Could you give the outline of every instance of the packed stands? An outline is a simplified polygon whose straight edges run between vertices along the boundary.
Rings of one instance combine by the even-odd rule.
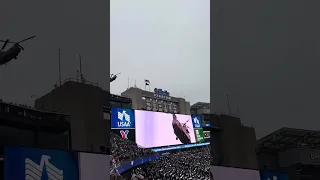
[[[143,149],[138,147],[135,142],[129,141],[131,140],[124,139],[119,136],[115,134],[110,132],[110,138],[112,146],[111,151],[111,161],[112,166],[110,167],[115,167],[115,165],[117,166],[125,162],[126,162],[137,159],[141,157],[148,156],[154,154],[154,152],[148,149]]]
[[[210,179],[210,146],[200,148],[192,149],[170,153],[164,155],[159,159],[150,163],[146,163],[140,167],[135,168],[130,175],[132,179],[146,179],[157,180],[159,179],[164,180],[169,179],[167,180],[176,179],[187,180],[191,180],[195,179],[202,180]]]
[[[197,179],[202,180],[210,179],[210,160],[212,160],[210,153],[210,146],[205,146],[205,147],[189,149],[179,151],[175,152],[171,152],[163,154],[160,159],[147,163],[135,168],[128,174],[123,175],[123,177],[115,172],[112,173],[110,179],[152,179],[159,179],[163,180],[168,179]],[[136,143],[131,141],[127,139],[124,139],[119,136],[115,134],[110,132],[111,142],[112,146],[111,151],[111,170],[126,162],[134,160],[142,157],[149,156],[155,153],[148,149],[139,148]]]

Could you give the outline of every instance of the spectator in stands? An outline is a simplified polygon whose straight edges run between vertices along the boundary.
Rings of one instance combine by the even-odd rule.
[[[116,178],[116,180],[123,180],[123,177],[120,175],[119,174]]]
[[[115,174],[111,174],[110,176],[110,180],[116,180],[116,175]]]

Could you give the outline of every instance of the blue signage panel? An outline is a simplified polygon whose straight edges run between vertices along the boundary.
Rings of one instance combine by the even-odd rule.
[[[155,155],[153,156],[146,157],[138,159],[137,159],[133,161],[125,163],[115,169],[118,171],[119,175],[120,174],[136,166],[138,166],[142,164],[146,163],[159,159],[160,157],[159,155]],[[114,172],[114,169],[111,171]]]
[[[116,108],[112,108],[111,111],[111,128],[118,129],[130,129],[135,128],[135,121],[134,110],[130,109]]]
[[[78,153],[76,152],[70,152],[54,150],[40,149],[33,148],[15,147],[4,147],[4,180],[12,180],[33,179],[50,180],[48,179],[64,180],[62,179],[75,180],[79,180]]]
[[[152,151],[157,152],[172,150],[187,148],[193,147],[197,147],[201,146],[210,145],[210,143],[206,142],[208,143],[198,143],[190,144],[175,146],[164,147],[160,148],[156,148],[152,149]]]
[[[202,123],[200,117],[201,116],[192,115],[192,118],[193,128],[202,128]]]
[[[260,174],[261,180],[289,180],[288,174],[276,172],[262,171],[260,171]]]

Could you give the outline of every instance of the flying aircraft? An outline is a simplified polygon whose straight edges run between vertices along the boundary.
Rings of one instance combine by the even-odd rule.
[[[189,133],[190,133],[188,129],[189,128],[186,124],[189,120],[182,124],[178,121],[176,116],[177,115],[173,114],[173,119],[172,124],[174,132],[176,136],[176,140],[180,139],[179,140],[184,144],[188,144],[191,143],[191,138]]]
[[[118,73],[118,74],[114,74],[116,75],[112,74],[110,76],[110,82],[112,82],[116,80],[118,76],[119,75],[122,73]]]
[[[35,38],[37,36],[34,36],[30,37],[18,42],[12,42],[8,39],[4,41],[5,40],[0,40],[0,42],[5,42],[0,50],[0,66],[6,64],[12,60],[15,59],[17,59],[17,57],[21,51],[25,49],[19,44],[21,43],[28,40]],[[11,48],[5,51],[5,48],[9,43],[14,44]]]

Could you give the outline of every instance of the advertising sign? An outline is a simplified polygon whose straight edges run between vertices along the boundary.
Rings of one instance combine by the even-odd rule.
[[[200,117],[201,116],[192,115],[192,118],[193,128],[202,128],[202,123]]]
[[[134,110],[130,109],[116,108],[112,108],[111,111],[111,128],[114,129],[131,129],[135,128],[135,121]]]
[[[210,139],[210,131],[203,131],[204,135],[205,140],[206,139]]]
[[[289,180],[288,174],[276,172],[262,171],[260,171],[260,174],[261,180]]]
[[[111,129],[111,132],[119,136],[124,139],[127,139],[131,141],[135,142],[135,129]]]
[[[191,116],[189,115],[175,114],[171,114],[159,112],[145,111],[139,110],[135,110],[136,130],[136,142],[140,147],[147,148],[159,147],[173,145],[187,144],[192,143],[196,143],[196,141]]]
[[[34,179],[49,180],[53,179],[58,180],[68,179],[69,180],[79,180],[79,175],[78,152],[70,152],[54,150],[42,149],[31,148],[17,147],[4,147],[4,180],[11,180]]]
[[[200,142],[204,142],[205,140],[204,136],[203,129],[194,129],[195,133],[194,131],[196,142],[199,143]]]

